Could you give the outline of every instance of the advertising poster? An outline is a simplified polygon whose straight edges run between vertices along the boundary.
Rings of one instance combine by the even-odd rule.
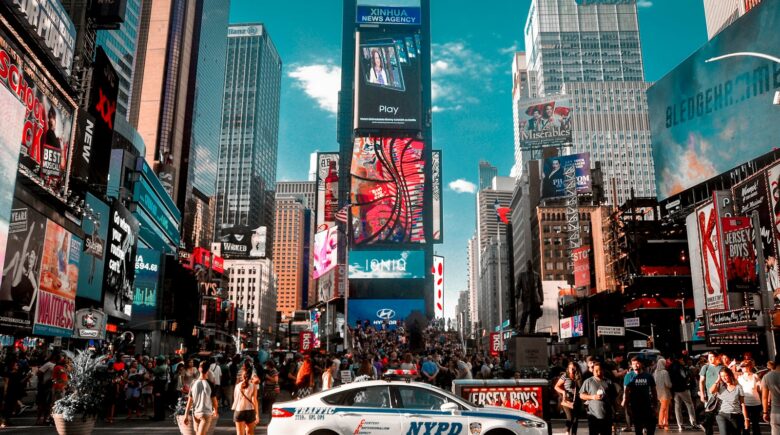
[[[575,169],[576,185],[577,194],[591,193],[590,153],[580,153],[566,156],[560,156],[548,158],[543,161],[542,188],[542,198],[549,198],[562,197],[566,196],[565,179],[564,171],[568,165],[574,165]]]
[[[425,251],[349,251],[349,279],[412,279],[425,278]]]
[[[425,181],[425,163],[423,157],[423,142],[410,138],[359,137],[355,139],[351,170],[351,191],[352,237],[356,245],[384,243],[426,243],[423,218]]]
[[[132,328],[151,330],[156,329],[157,309],[157,294],[159,286],[159,270],[161,262],[161,256],[159,251],[152,249],[138,248],[135,259],[135,269],[134,290],[132,306],[132,318],[130,324]]]
[[[562,97],[529,100],[519,103],[523,106],[519,112],[520,119],[518,128],[521,147],[529,149],[551,146],[559,146],[563,144],[572,142],[572,106],[569,97]]]
[[[780,128],[773,105],[773,97],[780,84],[778,76],[780,65],[769,60],[753,56],[737,56],[711,62],[706,60],[726,54],[744,52],[763,53],[778,56],[776,29],[780,28],[780,3],[763,1],[760,6],[724,29],[669,73],[648,89],[647,96],[658,199],[665,199],[766,153],[777,147]]]
[[[320,323],[320,311],[316,309],[314,310],[310,310],[310,318],[309,320],[310,328],[313,334],[314,339],[313,348],[319,348],[320,346],[319,321]]]
[[[245,226],[234,226],[236,227],[226,228],[221,230],[221,256],[226,259],[266,258],[267,249],[267,227],[263,226],[257,228],[251,229]]]
[[[336,222],[335,215],[338,210],[339,153],[317,153],[317,170],[316,223],[318,231],[334,226]]]
[[[753,233],[750,218],[744,217],[728,217],[721,218],[723,233],[723,247],[726,260],[726,275],[728,292],[751,292],[756,291],[760,288],[757,272],[755,251],[752,237]]]
[[[440,319],[444,317],[444,306],[443,302],[444,296],[444,257],[438,256],[433,256],[433,271],[432,269],[434,285],[434,314],[436,319]]]
[[[88,192],[86,198],[86,208],[90,211],[82,220],[82,228],[85,234],[84,246],[81,258],[78,291],[77,296],[97,301],[102,301],[102,285],[105,265],[104,261],[106,252],[108,233],[108,222],[110,211],[109,206]]]
[[[776,253],[780,251],[780,165],[776,165],[766,170],[766,179],[770,202],[770,208],[769,212],[771,224],[771,233],[775,243],[773,252]],[[780,304],[780,279],[772,282],[772,286],[768,286],[773,292],[776,305]],[[780,274],[778,271],[777,259],[775,256],[772,263],[773,273]],[[764,256],[766,260],[768,257],[765,252]]]
[[[344,293],[345,281],[344,283],[345,268],[343,264],[323,274],[317,281],[318,297],[319,297],[318,301],[329,301],[339,297]]]
[[[134,280],[137,237],[139,229],[138,222],[126,208],[118,201],[114,201],[109,220],[109,227],[106,251],[104,278],[105,293],[104,298],[104,310],[108,315],[129,321],[131,315],[134,289],[133,284]]]
[[[432,218],[433,228],[432,239],[434,243],[443,243],[443,224],[442,220],[443,212],[442,189],[441,167],[442,155],[440,150],[432,150],[431,170],[432,196],[433,201],[432,208]]]
[[[498,356],[503,350],[503,342],[502,344],[500,333],[496,332],[490,334],[489,338],[490,340],[490,352],[491,356]]]
[[[298,348],[299,353],[306,354],[310,352],[314,349],[314,335],[312,331],[301,331],[299,334],[299,350]]]
[[[60,226],[52,221],[48,221],[45,236],[42,254],[41,267],[33,333],[40,335],[61,336],[70,337],[74,331],[75,299],[77,291],[80,259],[82,247],[82,241]]]
[[[523,411],[534,415],[543,419],[543,387],[539,386],[522,386],[518,385],[512,386],[496,385],[474,386],[464,386],[461,388],[460,397],[470,402],[479,406],[493,406],[509,408]]]
[[[118,88],[118,76],[111,62],[101,46],[97,47],[92,79],[88,112],[95,120],[94,130],[90,149],[74,156],[74,166],[80,168],[86,165],[89,174],[88,179],[91,184],[106,184],[108,180],[108,171],[110,160],[117,103]]]
[[[732,190],[735,203],[735,215],[751,217],[754,212],[758,213],[759,226],[757,230],[761,238],[761,245],[764,261],[763,269],[766,274],[767,288],[774,296],[775,305],[780,304],[780,269],[778,262],[776,237],[774,208],[771,201],[767,180],[767,171],[761,171],[734,186]],[[776,168],[770,168],[771,172]]]
[[[717,231],[718,217],[713,202],[697,208],[696,215],[700,244],[701,259],[703,267],[703,277],[705,296],[705,304],[707,309],[727,309],[728,300],[726,296],[726,287],[723,281],[723,272],[722,255]]]
[[[582,314],[579,314],[574,316],[560,319],[560,338],[564,339],[569,338],[578,337],[582,337],[584,332],[583,327]]]
[[[424,299],[354,299],[350,298],[348,317],[349,325],[356,325],[358,321],[365,325],[367,321],[370,326],[380,329],[384,326],[387,329],[395,329],[400,321],[401,322],[413,312],[416,311],[423,315],[425,312],[425,304]]]
[[[0,131],[0,259],[5,258],[5,252],[8,236],[9,222],[13,200],[20,146],[19,139],[22,135],[26,111],[24,106],[14,94],[6,87],[0,86],[0,117],[3,121],[3,127]],[[0,283],[3,279],[2,270],[2,263],[0,263]]]
[[[331,226],[326,230],[316,233],[314,239],[314,247],[313,260],[314,264],[313,279],[319,278],[336,267],[338,260],[338,251],[339,235],[337,227]]]
[[[0,59],[3,66],[0,70],[0,81],[5,88],[11,91],[15,98],[25,106],[25,114],[20,126],[3,123],[4,127],[16,131],[22,130],[18,139],[21,145],[18,163],[22,173],[57,196],[63,197],[66,181],[66,169],[71,150],[75,128],[74,124],[75,102],[62,95],[38,69],[33,61],[23,54],[19,48],[13,45],[5,34],[0,31]]]
[[[45,217],[30,207],[14,198],[9,223],[8,238],[4,260],[3,279],[0,287],[0,325],[9,328],[31,328],[38,291],[47,221]]]
[[[574,284],[575,288],[583,288],[590,289],[591,285],[590,262],[590,246],[582,246],[571,251],[574,258]]]
[[[358,129],[375,130],[404,130],[419,131],[422,126],[422,105],[420,59],[421,52],[419,30],[412,28],[403,28],[387,26],[371,29],[363,28],[356,34],[357,51],[355,59],[355,117],[353,125]]]
[[[696,315],[700,317],[706,308],[704,281],[704,276],[701,251],[701,240],[699,236],[698,221],[698,215],[695,211],[686,216],[686,230],[691,270],[692,290]]]

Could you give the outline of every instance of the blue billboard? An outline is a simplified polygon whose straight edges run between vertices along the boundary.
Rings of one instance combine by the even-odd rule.
[[[358,5],[356,12],[356,24],[363,24],[403,25],[416,26],[421,26],[421,11],[419,7],[403,7],[381,6]]]
[[[592,189],[590,167],[590,153],[580,153],[564,156],[558,156],[545,159],[543,163],[543,173],[541,185],[542,193],[542,198],[549,198],[562,197],[566,196],[565,177],[564,173],[568,165],[574,165],[576,181],[576,190],[578,194],[583,193],[589,193]]]
[[[350,298],[348,309],[348,320],[350,327],[354,327],[359,320],[362,323],[366,321],[370,322],[370,326],[379,327],[384,324],[390,329],[394,329],[397,325],[399,321],[406,319],[412,312],[417,311],[424,316],[425,312],[425,303],[423,299],[354,299]]]
[[[780,131],[776,108],[773,104],[774,92],[780,88],[780,64],[759,56],[780,57],[777,30],[780,26],[780,1],[764,1],[721,32],[650,88],[647,94],[658,200],[668,198],[753,159],[769,152],[776,146]]]
[[[110,211],[109,206],[88,192],[86,198],[86,207],[88,211],[82,220],[82,228],[85,234],[83,246],[83,252],[80,258],[77,296],[100,302],[102,298],[102,290],[106,244],[108,233],[108,222]]]
[[[390,251],[353,251],[349,252],[349,266],[348,279],[416,279],[425,278],[425,251],[410,251],[406,250]]]
[[[161,256],[159,251],[152,249],[138,248],[136,253],[134,290],[132,306],[132,313],[130,327],[136,329],[156,329],[154,324],[157,317],[157,308],[159,275],[161,266]]]

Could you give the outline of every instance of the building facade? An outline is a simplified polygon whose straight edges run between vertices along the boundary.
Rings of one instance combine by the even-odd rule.
[[[487,189],[491,188],[493,179],[498,175],[498,171],[496,167],[492,165],[488,162],[483,160],[479,162],[478,176],[479,180],[479,184],[478,189],[480,190]]]
[[[273,328],[276,320],[277,293],[276,286],[276,279],[272,262],[268,259],[251,259],[249,260],[225,260],[224,266],[230,277],[228,288],[229,299],[239,308],[244,310],[247,324],[251,324],[260,330],[267,332]]]
[[[507,242],[505,232],[499,235],[491,236],[483,246],[480,252],[480,289],[478,297],[478,317],[482,329],[487,332],[491,332],[504,321],[509,320],[511,325],[510,313],[512,302],[511,298],[510,267],[509,257],[507,253]]]
[[[303,203],[296,199],[286,199],[277,197],[273,248],[274,268],[277,278],[277,306],[276,311],[280,311],[285,318],[289,318],[297,310],[305,309],[308,305],[308,288],[304,289],[304,281],[308,282],[309,271],[304,267],[307,262],[304,261],[306,228],[305,221],[307,209]]]
[[[456,322],[456,328],[460,333],[462,339],[468,338],[471,334],[471,328],[469,312],[470,312],[469,298],[469,294],[468,290],[464,290],[459,292],[455,311],[456,315],[455,324]]]
[[[476,200],[477,210],[477,236],[480,254],[487,244],[490,238],[506,232],[506,225],[499,220],[496,210],[496,203],[502,207],[509,207],[511,202],[512,194],[514,189],[515,179],[511,177],[494,177],[494,182],[489,188],[483,189],[477,192]]]
[[[761,0],[703,0],[708,39],[712,39],[717,34],[751,9],[761,3]]]
[[[246,225],[252,228],[263,226],[273,229],[278,138],[281,73],[282,62],[270,37],[262,24],[229,25],[227,43],[227,59],[222,110],[222,123],[219,142],[220,151],[217,171],[216,198],[216,220],[217,230],[234,225]]]
[[[467,279],[469,299],[469,314],[468,318],[470,325],[470,330],[475,332],[477,323],[479,318],[478,314],[479,288],[479,257],[477,236],[476,233],[468,240],[467,253]]]

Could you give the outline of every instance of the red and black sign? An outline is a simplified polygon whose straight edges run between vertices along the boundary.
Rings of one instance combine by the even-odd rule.
[[[486,386],[463,386],[460,390],[460,397],[479,406],[493,406],[509,408],[523,411],[534,415],[543,419],[543,386]]]
[[[756,265],[756,255],[754,247],[753,230],[750,217],[726,217],[721,219],[723,234],[722,242],[726,261],[726,275],[728,292],[750,292],[759,290],[759,283]]]
[[[314,333],[311,331],[301,331],[299,334],[299,353],[306,354],[312,351],[314,347]]]
[[[493,356],[497,356],[502,350],[502,344],[501,340],[500,333],[490,333],[490,354]]]
[[[758,333],[754,332],[737,332],[733,333],[712,335],[707,335],[707,345],[710,346],[745,345],[759,345],[759,340]]]
[[[92,76],[92,84],[88,112],[95,120],[94,132],[92,138],[91,147],[84,149],[80,157],[73,163],[80,165],[86,164],[89,172],[89,184],[94,185],[103,185],[107,184],[117,102],[118,88],[118,76],[106,53],[98,45]]]

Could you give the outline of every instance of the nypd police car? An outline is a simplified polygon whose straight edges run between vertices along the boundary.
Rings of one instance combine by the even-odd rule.
[[[533,435],[548,435],[547,423],[537,417],[521,411],[496,407],[478,407],[446,391],[430,385],[416,382],[383,380],[358,382],[344,385],[294,401],[274,404],[271,421],[268,427],[268,435],[333,435],[337,434],[356,435],[393,434],[412,435],[506,435],[512,434]]]

